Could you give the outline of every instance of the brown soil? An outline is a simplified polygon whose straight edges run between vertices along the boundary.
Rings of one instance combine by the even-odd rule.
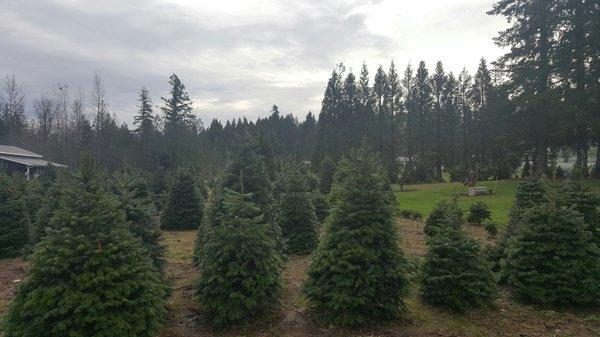
[[[15,258],[13,259],[8,259],[0,260],[0,317],[2,317],[6,312],[20,281],[25,277],[27,270],[27,264],[20,258]]]

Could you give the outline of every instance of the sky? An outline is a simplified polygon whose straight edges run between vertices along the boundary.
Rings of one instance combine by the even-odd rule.
[[[463,67],[474,73],[481,57],[493,62],[503,52],[492,40],[507,24],[503,18],[486,15],[495,1],[485,0],[234,0],[0,0],[0,75],[13,74],[25,93],[30,110],[32,100],[51,91],[58,84],[68,85],[71,98],[78,92],[89,98],[94,73],[99,73],[105,86],[109,108],[119,121],[131,124],[136,109],[138,92],[144,85],[150,91],[155,105],[160,106],[169,89],[168,78],[174,72],[183,81],[194,103],[194,112],[208,125],[214,117],[222,120],[244,116],[250,119],[269,115],[273,104],[277,104],[282,114],[292,113],[302,120],[308,111],[319,113],[324,89],[334,66],[340,62],[357,74],[365,61],[372,76],[380,64],[387,70],[392,59],[401,72],[410,62],[414,67],[423,59],[432,71],[440,59],[447,71],[459,72]]]

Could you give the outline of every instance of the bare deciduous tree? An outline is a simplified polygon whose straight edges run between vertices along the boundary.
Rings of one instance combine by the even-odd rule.
[[[8,140],[9,144],[17,144],[25,129],[26,123],[27,123],[25,115],[25,97],[21,89],[17,83],[14,74],[6,76],[5,80],[4,95],[4,103],[2,107],[2,116],[8,130]]]
[[[55,119],[55,113],[56,113],[54,101],[45,94],[39,98],[34,101],[34,113],[37,120],[37,125],[39,134],[43,142],[47,141],[49,137],[56,122]]]

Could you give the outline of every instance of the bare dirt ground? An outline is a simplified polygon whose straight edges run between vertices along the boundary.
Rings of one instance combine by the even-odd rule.
[[[340,328],[321,323],[307,308],[307,304],[301,290],[310,258],[303,256],[292,256],[287,260],[283,273],[284,286],[279,303],[275,303],[270,311],[259,315],[255,319],[225,331],[213,330],[208,322],[208,315],[194,299],[194,283],[200,273],[191,262],[196,231],[165,232],[165,243],[168,247],[167,256],[168,260],[167,273],[173,288],[168,305],[168,315],[166,324],[159,334],[160,337],[235,336],[289,336],[296,337],[319,336],[341,337],[345,336],[366,337],[392,336],[397,337],[558,337],[600,337],[600,311],[549,310],[524,305],[512,299],[507,291],[503,290],[499,299],[488,309],[478,310],[462,315],[453,314],[426,306],[418,300],[416,285],[407,301],[408,313],[394,321],[356,329]],[[0,260],[0,315],[5,312],[16,286],[13,280],[25,277],[26,265],[21,259]],[[422,233],[422,223],[400,220],[398,224],[403,249],[409,259],[418,259],[426,253],[425,237]],[[465,230],[484,241],[493,242],[482,228],[466,225]]]
[[[27,268],[27,264],[20,258],[16,258],[12,259],[8,259],[0,260],[0,318],[5,314],[17,288],[20,280],[21,280],[26,276]]]

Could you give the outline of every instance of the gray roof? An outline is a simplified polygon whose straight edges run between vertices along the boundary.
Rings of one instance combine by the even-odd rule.
[[[0,155],[19,156],[23,157],[38,158],[42,158],[42,155],[23,149],[18,147],[5,145],[0,145]]]
[[[17,163],[28,166],[33,167],[45,167],[51,165],[57,167],[66,168],[66,166],[61,164],[55,163],[38,158],[20,156],[0,155],[0,160],[4,160]]]

